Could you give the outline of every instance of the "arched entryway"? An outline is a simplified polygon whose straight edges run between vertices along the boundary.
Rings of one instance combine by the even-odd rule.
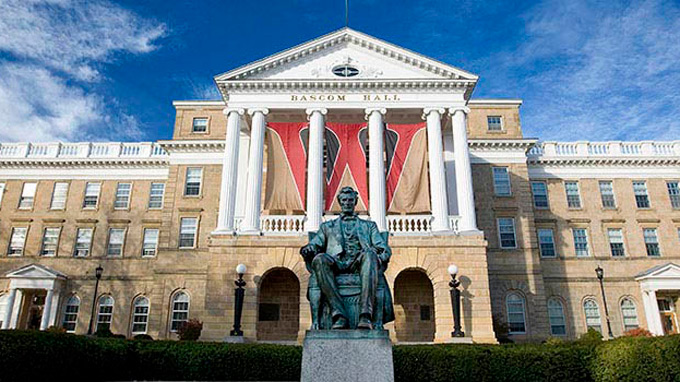
[[[285,268],[276,268],[267,272],[262,278],[259,286],[257,328],[257,339],[267,341],[293,341],[297,340],[299,325],[300,285],[298,278],[293,272]]]
[[[399,273],[394,283],[395,327],[398,342],[433,342],[435,333],[434,308],[434,299],[432,283],[424,271],[416,269],[408,269]]]

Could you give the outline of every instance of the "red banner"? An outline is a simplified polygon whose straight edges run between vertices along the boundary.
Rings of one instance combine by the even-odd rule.
[[[385,145],[387,161],[386,189],[387,193],[387,211],[395,213],[421,213],[430,211],[428,175],[427,170],[427,140],[425,123],[417,124],[387,124],[385,132]]]
[[[367,123],[351,124],[327,123],[325,132],[326,150],[326,179],[325,210],[338,210],[336,198],[341,187],[348,186],[354,187],[359,192],[359,198],[357,206],[357,211],[366,211],[368,207],[368,192],[366,158],[365,150],[367,137]]]
[[[268,123],[267,136],[268,159],[267,164],[267,185],[264,209],[287,210],[305,210],[306,184],[305,180],[306,162],[306,149],[308,142],[308,122],[302,123]]]

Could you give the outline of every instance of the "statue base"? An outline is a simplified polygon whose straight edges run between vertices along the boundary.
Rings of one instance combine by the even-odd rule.
[[[392,347],[387,330],[308,330],[304,339],[301,378],[302,382],[314,381],[337,382],[343,381],[362,382],[375,381],[394,382],[394,373]]]

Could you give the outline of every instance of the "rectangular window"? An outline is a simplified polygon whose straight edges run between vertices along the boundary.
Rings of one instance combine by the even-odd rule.
[[[676,209],[680,209],[680,189],[679,182],[677,181],[670,181],[668,182],[667,183],[667,187],[669,196],[671,203],[672,208]]]
[[[573,228],[572,231],[574,241],[575,253],[577,257],[589,257],[589,249],[587,231],[585,228]]]
[[[114,204],[114,209],[129,209],[131,191],[132,185],[131,183],[118,183],[116,193]]]
[[[538,236],[540,253],[542,257],[556,257],[553,230],[551,229],[538,229]]]
[[[515,226],[514,222],[514,218],[499,218],[497,219],[499,234],[500,244],[501,248],[505,249],[516,248]]]
[[[581,202],[578,182],[572,182],[565,182],[565,188],[567,199],[567,203],[569,208],[581,208]]]
[[[544,209],[549,208],[548,195],[547,190],[547,186],[545,182],[531,182],[531,186],[534,204],[534,208]]]
[[[80,228],[77,230],[76,241],[74,251],[74,257],[85,257],[89,255],[92,241],[93,228]]]
[[[495,194],[499,196],[507,196],[511,195],[511,187],[510,180],[507,167],[493,167],[493,177]]]
[[[196,196],[200,195],[202,175],[202,168],[187,168],[186,173],[185,196]]]
[[[85,194],[83,204],[83,209],[92,209],[96,208],[98,204],[98,200],[100,192],[101,183],[94,183],[88,182],[86,185]]]
[[[625,251],[624,246],[622,229],[608,229],[608,235],[611,252],[612,257],[621,257],[625,256]]]
[[[502,129],[502,117],[500,116],[487,116],[487,120],[488,130],[491,131],[501,131]]]
[[[197,226],[198,218],[181,218],[180,229],[179,248],[194,248],[196,240]]]
[[[37,187],[37,183],[24,183],[23,185],[21,197],[19,203],[19,209],[29,209],[33,208],[33,205]]]
[[[150,209],[160,209],[163,207],[165,184],[163,183],[151,183],[148,207]]]
[[[645,181],[633,181],[633,187],[637,208],[649,208],[650,204]]]
[[[64,182],[56,182],[54,185],[51,202],[50,209],[65,209],[69,184],[70,183]]]
[[[646,228],[642,230],[647,253],[648,256],[656,257],[660,256],[660,249],[658,241],[657,232],[656,228]]]
[[[208,118],[194,118],[193,121],[192,132],[197,133],[203,133],[207,132],[208,120]]]
[[[142,257],[151,257],[155,256],[157,252],[157,248],[159,233],[159,229],[150,229],[146,228],[148,229],[144,229],[143,246],[143,250]]]
[[[109,228],[109,238],[107,248],[107,256],[114,257],[118,257],[122,256],[123,251],[125,234],[126,230],[123,228]]]
[[[41,252],[41,256],[50,256],[48,257],[56,256],[58,247],[58,244],[61,228],[57,227],[49,227],[45,228],[43,238]]]
[[[28,227],[13,227],[12,230],[10,242],[8,250],[8,256],[19,256],[23,255],[25,242]]]
[[[604,208],[616,208],[616,205],[613,188],[613,181],[599,181],[599,188],[601,196],[602,206]]]

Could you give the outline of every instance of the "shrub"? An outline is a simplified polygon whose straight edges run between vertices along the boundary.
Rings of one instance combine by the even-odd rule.
[[[97,330],[94,334],[95,337],[102,338],[110,338],[114,337],[114,335],[110,330],[108,327],[104,326],[103,328]]]
[[[200,337],[203,325],[203,323],[196,319],[190,319],[182,324],[178,329],[177,333],[180,340],[185,341],[196,341]]]
[[[602,343],[602,334],[598,331],[592,328],[589,328],[587,332],[581,335],[577,342],[580,342],[586,344],[591,344],[595,345],[600,343],[601,341]]]
[[[62,327],[53,325],[47,328],[47,332],[56,333],[64,333],[68,332]]]
[[[630,337],[652,337],[652,333],[647,330],[643,328],[635,328],[627,331],[623,333],[623,336]]]
[[[509,327],[506,321],[501,317],[494,315],[492,317],[492,321],[493,329],[496,335],[498,342],[502,344],[505,343],[510,343],[514,342],[509,338]]]
[[[557,337],[549,337],[548,339],[544,341],[544,344],[549,345],[562,345],[566,342],[562,339]]]
[[[138,340],[153,340],[153,339],[150,335],[146,334],[138,334],[133,337],[133,339]]]
[[[615,340],[605,342],[595,348],[595,359],[592,366],[593,374],[596,381],[604,382],[615,381],[680,381],[680,335],[648,338],[644,337],[622,337]]]

